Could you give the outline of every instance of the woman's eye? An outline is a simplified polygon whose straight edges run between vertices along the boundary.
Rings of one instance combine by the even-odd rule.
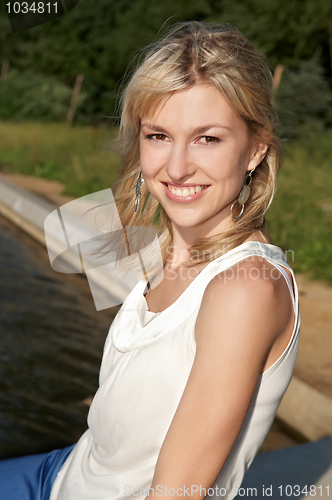
[[[200,142],[201,141],[205,143],[211,143],[220,142],[220,139],[216,137],[210,136],[204,136],[200,138]]]
[[[166,139],[166,136],[163,134],[149,134],[145,137],[147,137],[147,139],[153,139],[158,141],[162,141]]]

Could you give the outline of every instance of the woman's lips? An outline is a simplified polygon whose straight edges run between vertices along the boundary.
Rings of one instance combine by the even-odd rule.
[[[207,185],[203,185],[197,186],[199,185],[191,186],[189,184],[187,188],[186,185],[181,186],[176,186],[171,184],[163,183],[166,193],[167,197],[171,200],[180,203],[189,203],[196,200],[202,196],[207,190],[211,186]],[[188,194],[188,196],[179,196],[179,194],[175,194],[170,191],[169,187],[173,188],[176,190],[178,189],[183,192],[185,190],[184,194]],[[202,190],[198,191],[197,187],[200,187]],[[194,188],[195,192],[193,193]]]

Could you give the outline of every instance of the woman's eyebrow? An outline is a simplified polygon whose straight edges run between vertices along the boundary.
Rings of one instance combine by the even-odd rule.
[[[195,128],[193,132],[195,133],[193,134],[199,134],[204,133],[209,130],[213,128],[220,128],[229,130],[233,130],[231,128],[226,126],[219,123],[211,123],[213,124],[203,125],[205,126]]]
[[[160,132],[165,134],[168,132],[160,126],[152,124],[153,123],[146,122],[142,122],[141,125],[141,127],[146,127],[157,132]]]

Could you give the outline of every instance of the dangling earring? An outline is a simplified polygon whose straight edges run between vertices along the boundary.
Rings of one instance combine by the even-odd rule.
[[[231,207],[230,212],[231,217],[235,220],[239,219],[242,215],[244,210],[244,205],[249,198],[250,194],[250,186],[252,181],[252,177],[251,177],[255,169],[252,169],[245,177],[243,183],[243,187],[241,191],[237,200],[233,203]],[[241,205],[242,205],[240,214],[238,216],[234,217],[232,213],[233,208],[237,202]]]
[[[134,205],[134,211],[137,212],[140,200],[141,194],[141,185],[144,180],[142,177],[142,171],[140,171],[136,184],[136,195]]]

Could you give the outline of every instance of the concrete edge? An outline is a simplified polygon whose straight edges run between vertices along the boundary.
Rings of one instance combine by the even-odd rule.
[[[28,220],[24,218],[15,211],[0,201],[0,214],[7,219],[12,222],[18,227],[24,231],[40,243],[45,246],[46,246],[45,236],[43,231],[35,225]]]
[[[0,179],[0,214],[6,218],[33,238],[47,248],[44,229],[44,222],[46,217],[59,207],[43,199],[37,195],[26,191],[20,187],[13,185],[10,181],[6,180]],[[121,304],[125,299],[131,290],[127,283],[107,273],[107,281],[105,278],[105,274],[102,269],[96,269],[93,276],[93,282],[94,286],[105,292],[108,298],[109,307]],[[61,257],[73,273],[82,273],[82,269],[78,268],[71,252]],[[48,243],[51,244],[52,248],[55,252],[62,246],[53,238],[48,238]],[[90,276],[88,281],[92,281]]]

